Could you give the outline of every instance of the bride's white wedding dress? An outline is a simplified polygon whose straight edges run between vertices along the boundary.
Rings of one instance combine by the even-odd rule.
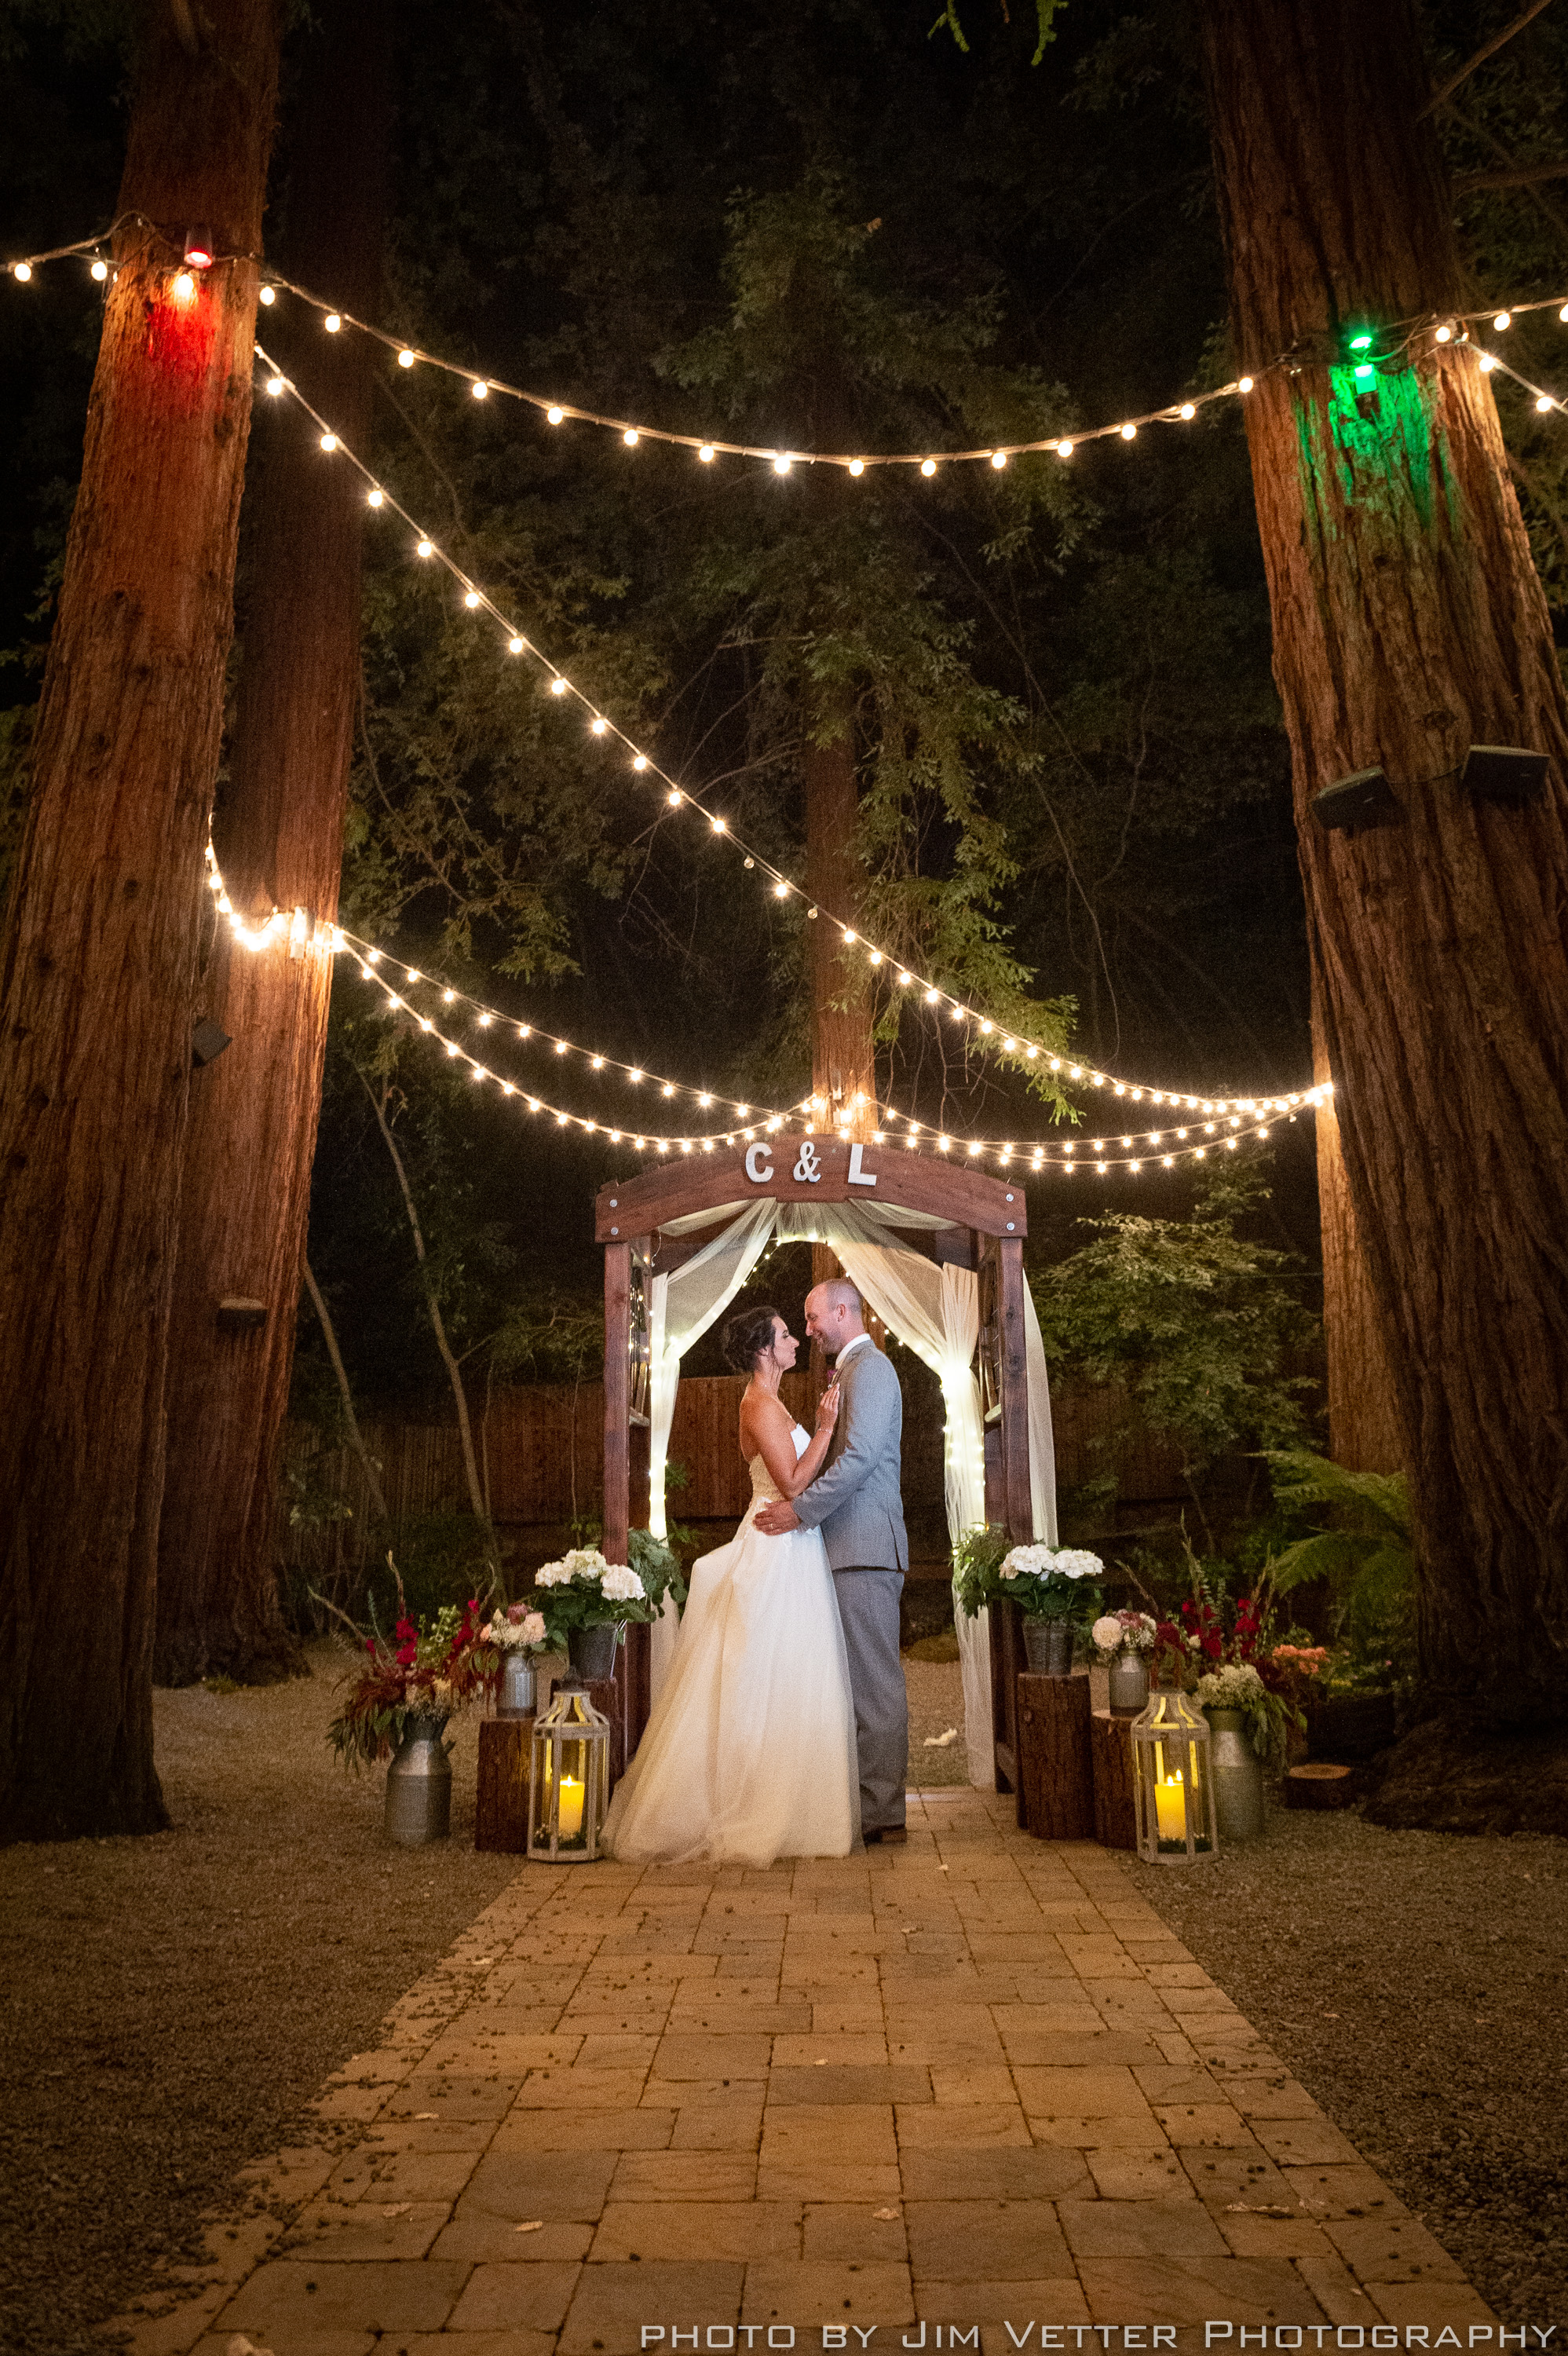
[[[856,1730],[846,1651],[832,1577],[819,1533],[808,1528],[769,1538],[752,1526],[759,1506],[781,1495],[760,1455],[751,1460],[752,1501],[732,1541],[695,1562],[673,1663],[636,1753],[612,1797],[603,1844],[616,1859],[632,1862],[705,1860],[763,1867],[782,1856],[843,1856],[853,1848],[859,1836]],[[792,1432],[797,1462],[810,1441],[798,1424]]]

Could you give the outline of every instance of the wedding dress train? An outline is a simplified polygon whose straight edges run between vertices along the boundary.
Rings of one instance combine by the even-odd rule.
[[[856,1728],[845,1644],[831,1572],[820,1536],[809,1528],[770,1538],[752,1527],[757,1508],[781,1495],[760,1455],[751,1461],[752,1496],[733,1541],[695,1561],[672,1666],[634,1759],[613,1795],[603,1837],[605,1849],[622,1862],[706,1860],[763,1867],[781,1856],[843,1856],[860,1836]],[[797,1462],[810,1442],[798,1424],[793,1433]]]

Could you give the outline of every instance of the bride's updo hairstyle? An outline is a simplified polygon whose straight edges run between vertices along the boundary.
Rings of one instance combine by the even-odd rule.
[[[741,1309],[727,1320],[721,1331],[720,1344],[726,1362],[736,1371],[749,1375],[754,1373],[757,1358],[773,1344],[773,1325],[780,1313],[769,1304]]]

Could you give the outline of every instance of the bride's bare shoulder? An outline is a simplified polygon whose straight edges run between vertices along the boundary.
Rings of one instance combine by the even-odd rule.
[[[793,1432],[794,1419],[776,1395],[751,1387],[742,1395],[740,1414],[740,1428],[743,1454],[754,1452],[763,1435],[770,1431]]]

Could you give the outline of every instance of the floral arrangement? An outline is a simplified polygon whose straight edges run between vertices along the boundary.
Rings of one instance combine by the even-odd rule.
[[[1027,1619],[1081,1621],[1099,1611],[1098,1590],[1081,1587],[1080,1582],[1098,1578],[1104,1569],[1099,1558],[1083,1549],[1057,1549],[1041,1543],[1009,1547],[1002,1530],[988,1528],[969,1533],[955,1557],[955,1590],[960,1607],[972,1618],[993,1601],[1007,1595],[1018,1603]]]
[[[547,1642],[546,1623],[542,1613],[519,1603],[507,1607],[506,1611],[496,1610],[485,1633],[486,1643],[502,1654],[542,1647]]]
[[[1122,1652],[1143,1654],[1154,1648],[1159,1625],[1151,1614],[1130,1609],[1122,1609],[1093,1621],[1090,1634],[1102,1663],[1112,1661]]]
[[[432,1621],[413,1622],[403,1608],[389,1642],[378,1632],[368,1638],[355,1631],[368,1656],[338,1714],[326,1736],[342,1762],[355,1769],[386,1760],[401,1740],[410,1718],[434,1718],[443,1725],[450,1714],[483,1695],[499,1676],[500,1661],[475,1598],[464,1607],[443,1605]]]
[[[538,1596],[537,1607],[552,1649],[564,1650],[571,1631],[655,1618],[656,1606],[650,1599],[638,1572],[628,1566],[611,1565],[597,1548],[572,1548],[560,1560],[544,1564],[534,1575],[533,1585]]]
[[[1266,1572],[1255,1591],[1230,1600],[1216,1578],[1203,1568],[1189,1546],[1188,1560],[1192,1593],[1181,1603],[1178,1619],[1159,1622],[1155,1640],[1163,1672],[1203,1707],[1241,1710],[1253,1749],[1270,1766],[1283,1764],[1290,1730],[1306,1723],[1295,1699],[1299,1673],[1291,1655],[1305,1649],[1273,1642],[1274,1605]]]

